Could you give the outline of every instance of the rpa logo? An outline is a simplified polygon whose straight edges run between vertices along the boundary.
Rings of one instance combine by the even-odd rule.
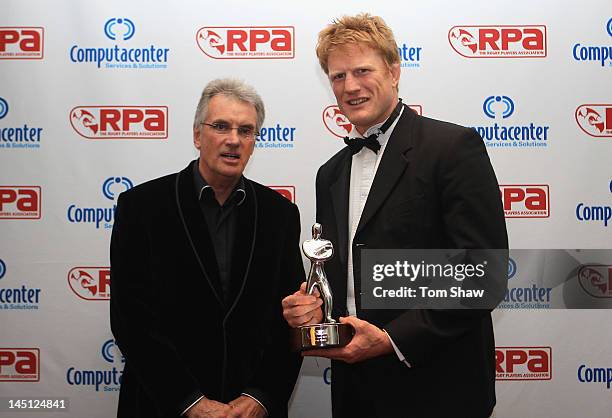
[[[578,107],[575,112],[576,121],[583,132],[593,137],[612,137],[612,104],[585,104]]]
[[[40,348],[0,348],[0,382],[40,382]]]
[[[592,297],[601,298],[612,298],[612,266],[608,265],[582,265],[578,273],[579,282],[583,290]]]
[[[505,217],[508,218],[546,218],[550,216],[550,210],[549,185],[499,185],[500,189]]]
[[[495,353],[496,363],[496,380],[552,380],[552,351],[551,347],[496,347]]]
[[[0,219],[41,219],[41,186],[0,186]]]
[[[196,42],[201,51],[210,58],[219,59],[292,59],[295,55],[295,28],[291,26],[255,26],[253,27],[201,27],[196,34]]]
[[[354,128],[352,124],[344,114],[342,113],[337,105],[329,105],[323,111],[322,116],[323,122],[328,131],[337,137],[342,138],[349,136]],[[406,105],[419,115],[422,115],[422,106],[417,104]]]
[[[116,210],[116,205],[109,207],[80,207],[75,204],[71,204],[67,210],[67,218],[70,223],[87,223],[94,224],[97,230],[101,226],[105,229],[111,229]],[[108,199],[114,201],[117,194],[117,188],[124,190],[130,190],[133,186],[132,181],[126,177],[109,177],[102,183],[102,194]]]
[[[73,108],[70,112],[70,122],[74,130],[83,137],[89,139],[166,139],[168,135],[168,106],[112,106],[80,106]]]
[[[277,192],[288,200],[293,203],[295,203],[295,186],[268,186],[268,187]]]
[[[498,26],[453,26],[448,33],[448,40],[454,51],[466,58],[530,58],[547,57],[546,26],[542,25],[500,25]]]
[[[44,28],[40,27],[0,27],[0,60],[4,59],[8,60],[27,59],[38,60],[43,59],[44,53]]]
[[[75,267],[68,272],[68,282],[73,293],[82,299],[89,300],[110,300],[110,268],[106,267]]]
[[[107,37],[112,40],[116,40],[118,36],[122,40],[128,40],[132,38],[135,32],[135,26],[133,22],[129,19],[125,18],[111,18],[105,23],[104,28],[104,32]],[[119,32],[116,31],[119,27]]]
[[[587,61],[599,63],[601,67],[607,66],[612,68],[612,45],[586,46],[579,43],[576,43],[573,48],[572,53],[575,61]],[[612,17],[607,21],[606,28],[607,32],[612,38]]]

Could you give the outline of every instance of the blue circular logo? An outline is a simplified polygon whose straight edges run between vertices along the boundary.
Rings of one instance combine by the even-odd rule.
[[[0,97],[0,119],[4,118],[8,112],[9,108],[8,103],[4,99]]]
[[[134,35],[135,31],[135,25],[130,19],[126,18],[111,18],[105,23],[104,28],[105,35],[111,40],[115,40],[119,37],[123,40],[127,40],[131,39]],[[124,28],[117,31],[117,25]]]
[[[133,187],[133,183],[129,178],[125,177],[108,177],[104,182],[102,188],[103,195],[110,200],[115,200],[115,194],[112,189],[113,185],[119,184],[123,186],[124,190],[128,190]]]
[[[610,36],[612,36],[612,19],[611,17],[609,21],[608,19],[607,26],[607,31]]]
[[[507,118],[513,114],[514,110],[514,103],[510,97],[506,96],[490,96],[485,99],[483,106],[483,110],[486,116],[490,118],[495,119],[497,115],[498,111],[492,108],[492,105],[501,104],[502,109],[501,112],[502,118]]]
[[[4,262],[0,258],[0,279],[3,278],[6,272],[6,266]]]
[[[517,270],[517,266],[515,261],[511,258],[509,258],[508,267],[508,279],[512,279],[516,274]]]

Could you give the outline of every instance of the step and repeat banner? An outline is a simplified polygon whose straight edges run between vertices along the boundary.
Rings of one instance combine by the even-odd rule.
[[[108,417],[115,415],[123,363],[109,328],[109,241],[118,194],[144,181],[180,170],[197,155],[192,143],[192,120],[203,85],[217,77],[238,77],[255,86],[265,101],[267,117],[246,175],[275,189],[300,207],[303,240],[309,238],[314,216],[314,180],[317,168],[339,149],[352,126],[340,112],[314,53],[318,32],[335,17],[366,11],[384,18],[395,32],[401,58],[400,97],[420,114],[476,128],[484,140],[498,177],[512,249],[532,249],[510,259],[509,277],[522,276],[521,287],[510,290],[494,316],[497,351],[497,417],[608,417],[612,408],[612,322],[608,309],[557,310],[551,302],[551,284],[535,279],[539,272],[529,260],[545,249],[612,249],[612,5],[609,1],[419,2],[325,2],[235,1],[213,2],[28,1],[4,0],[0,7],[0,202],[0,399],[63,398],[64,412],[45,412],[45,416]],[[327,360],[307,359],[290,404],[292,418],[330,417],[331,372]],[[580,273],[584,298],[605,302],[612,297],[612,261],[603,259]],[[41,417],[39,411],[4,409],[0,417]],[[161,357],[157,367],[169,367]]]

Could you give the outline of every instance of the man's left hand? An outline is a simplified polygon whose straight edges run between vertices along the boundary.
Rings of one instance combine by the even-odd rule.
[[[247,396],[242,395],[228,403],[234,408],[229,412],[228,417],[235,418],[265,418],[267,415],[264,409],[260,404],[251,398]]]
[[[388,335],[381,329],[370,323],[353,316],[340,318],[340,323],[349,324],[355,329],[355,334],[349,344],[344,347],[325,349],[310,350],[303,353],[304,356],[313,356],[324,357],[349,363],[354,363],[394,352]]]

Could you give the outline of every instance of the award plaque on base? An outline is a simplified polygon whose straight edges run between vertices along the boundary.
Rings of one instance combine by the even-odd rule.
[[[355,334],[352,326],[335,321],[331,316],[333,304],[332,292],[322,264],[333,256],[333,246],[330,241],[322,239],[322,226],[316,222],[312,228],[312,239],[305,241],[302,245],[302,249],[306,257],[311,261],[311,265],[306,288],[307,294],[313,294],[316,288],[323,299],[323,323],[303,326],[292,330],[291,345],[295,351],[304,351],[312,349],[339,347],[347,345]]]

